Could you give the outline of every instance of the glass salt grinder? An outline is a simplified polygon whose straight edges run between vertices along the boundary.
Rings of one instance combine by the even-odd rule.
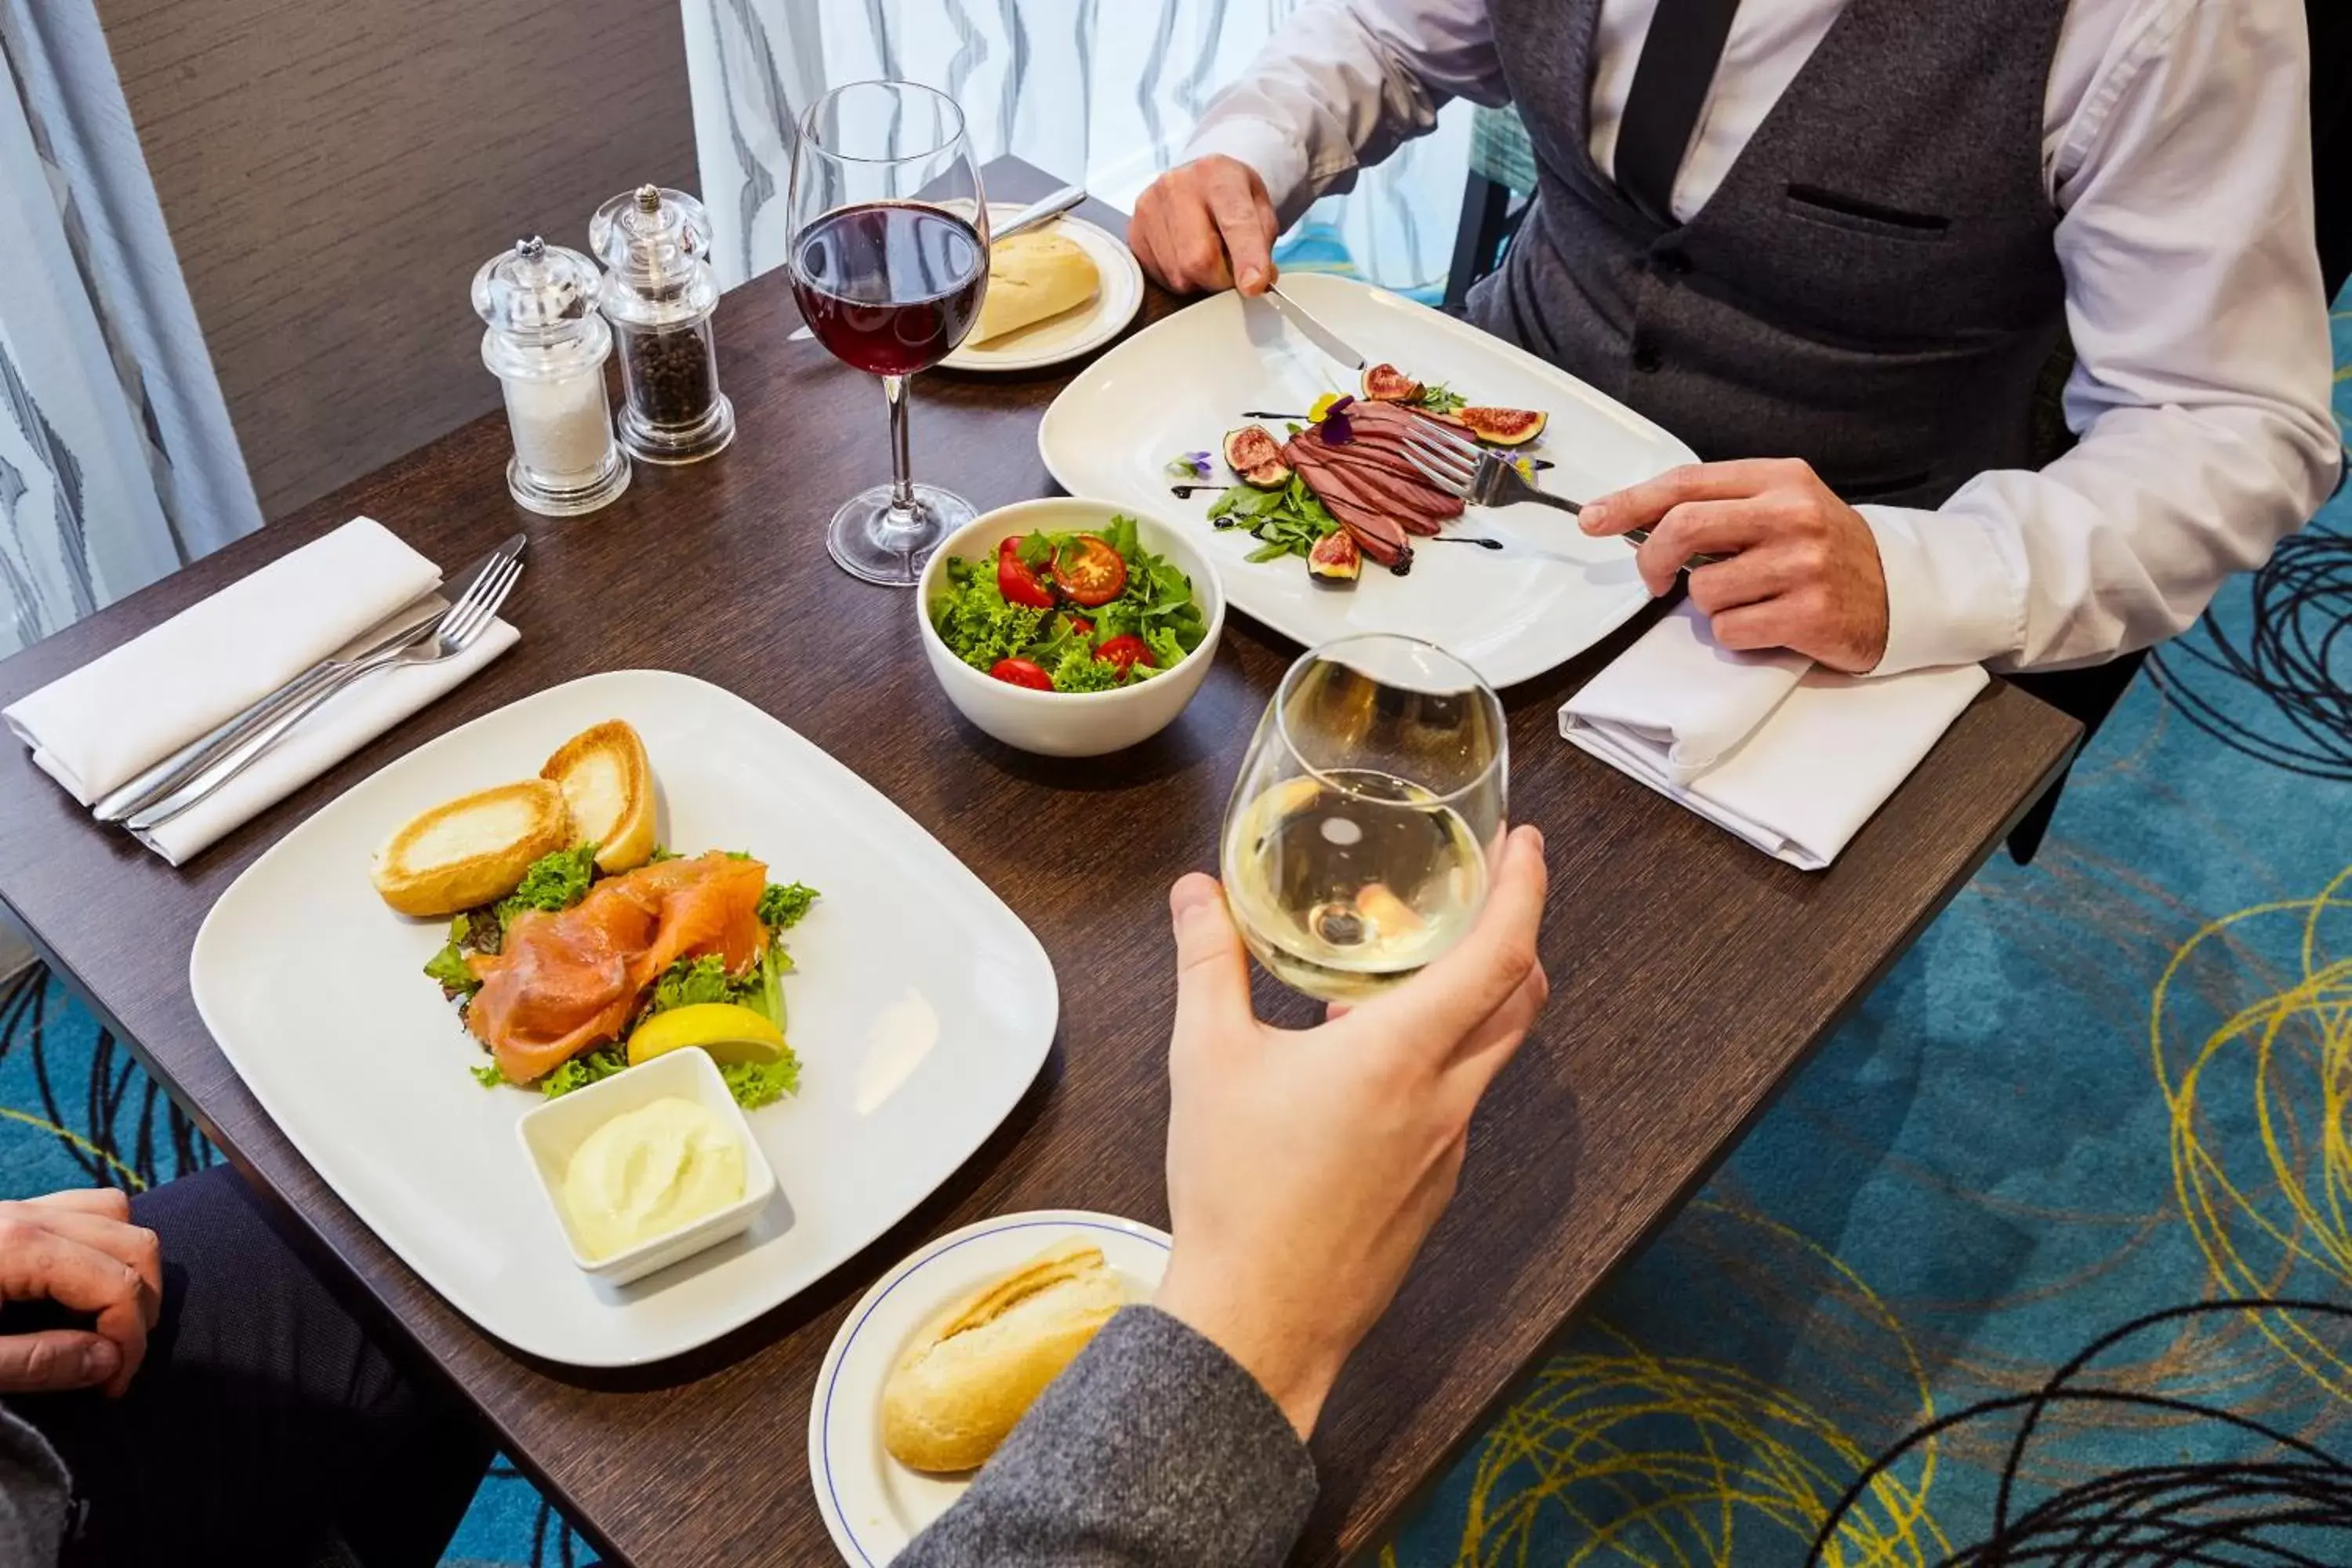
[[[593,216],[589,244],[609,272],[602,308],[619,335],[625,395],[618,439],[635,458],[663,464],[688,464],[717,453],[730,443],[736,428],[733,409],[719,388],[711,317],[720,292],[708,258],[712,234],[702,204],[685,193],[647,184],[607,201]]]
[[[628,486],[631,468],[614,438],[604,372],[613,343],[612,332],[596,309],[604,282],[594,264],[581,254],[531,237],[483,265],[472,284],[472,305],[488,325],[481,349],[484,363],[501,382],[515,451],[507,469],[509,491],[519,505],[545,516],[571,516],[595,510],[619,496]]]

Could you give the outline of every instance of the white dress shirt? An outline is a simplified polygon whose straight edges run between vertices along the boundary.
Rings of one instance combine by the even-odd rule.
[[[2043,469],[1986,472],[1936,511],[1865,505],[1885,572],[1891,627],[1882,671],[1981,660],[2004,669],[2091,664],[2158,641],[2190,626],[2230,573],[2254,568],[2316,510],[2336,482],[2343,445],[2332,411],[2333,352],[2315,245],[2305,0],[2072,0],[2049,80],[2042,150],[2077,365],[2065,393],[2065,414],[2081,444]],[[1406,139],[1427,132],[1450,97],[1498,105],[1507,92],[1483,0],[1308,0],[1201,120],[1186,154],[1230,153],[1261,173],[1286,222]],[[1685,220],[1704,205],[1843,8],[1844,0],[1745,0],[1674,192],[1676,215]],[[1617,130],[1656,0],[1601,0],[1589,136],[1598,167],[1612,168]]]

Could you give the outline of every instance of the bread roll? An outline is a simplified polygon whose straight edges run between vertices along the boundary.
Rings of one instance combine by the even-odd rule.
[[[988,287],[981,313],[969,342],[982,344],[1087,303],[1097,294],[1100,284],[1099,269],[1083,247],[1064,236],[1044,231],[1026,231],[1008,237],[992,247]]]
[[[959,1302],[920,1333],[899,1358],[883,1390],[882,1435],[886,1450],[917,1471],[945,1473],[976,1468],[991,1456],[1041,1393],[1127,1301],[1124,1286],[1097,1247],[1075,1238],[1047,1250],[1019,1269]]]
[[[656,844],[656,816],[653,777],[641,738],[627,722],[616,720],[599,724],[572,739],[547,762],[541,776],[560,785],[579,839],[597,844],[596,867],[608,873],[625,871],[646,863]]]
[[[435,807],[399,828],[382,851],[373,874],[373,884],[386,902],[404,914],[423,917],[454,914],[512,893],[534,860],[576,842],[562,790],[551,781],[533,779],[488,789]]]

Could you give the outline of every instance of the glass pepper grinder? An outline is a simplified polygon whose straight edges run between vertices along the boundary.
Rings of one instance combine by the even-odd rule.
[[[648,184],[606,201],[591,220],[590,245],[609,273],[602,307],[619,335],[625,395],[618,438],[634,458],[662,464],[687,464],[715,454],[730,444],[735,430],[734,410],[719,387],[711,319],[720,291],[708,257],[711,242],[709,222],[702,205],[686,193]]]
[[[509,492],[520,506],[545,516],[571,516],[604,507],[628,487],[631,468],[614,440],[603,367],[612,352],[613,334],[597,309],[604,279],[589,258],[531,236],[482,266],[472,282],[472,303],[488,326],[480,349],[485,365],[500,379],[515,451],[507,469]]]

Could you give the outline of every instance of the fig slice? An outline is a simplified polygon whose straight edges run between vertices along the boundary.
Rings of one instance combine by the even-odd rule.
[[[1250,425],[1226,433],[1223,445],[1226,463],[1251,487],[1265,489],[1275,489],[1287,483],[1293,471],[1283,459],[1281,443],[1261,426]]]
[[[1495,407],[1465,406],[1457,411],[1457,420],[1480,440],[1496,446],[1518,447],[1535,439],[1545,428],[1549,417],[1544,412]]]
[[[1422,384],[1407,375],[1392,364],[1379,363],[1363,371],[1361,384],[1362,395],[1368,400],[1392,403],[1407,403],[1419,396],[1423,389]]]
[[[1335,582],[1354,582],[1360,577],[1361,567],[1361,552],[1353,535],[1344,527],[1324,538],[1312,547],[1307,563],[1310,575],[1320,580]]]

